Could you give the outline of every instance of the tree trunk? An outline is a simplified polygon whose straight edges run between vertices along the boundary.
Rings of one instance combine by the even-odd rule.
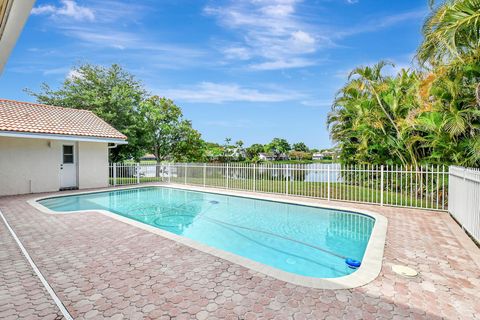
[[[156,144],[154,147],[154,153],[153,153],[156,159],[156,176],[157,178],[160,177],[161,171],[161,163],[159,147]]]
[[[161,173],[161,162],[157,157],[156,168],[156,176],[157,178],[160,177]]]

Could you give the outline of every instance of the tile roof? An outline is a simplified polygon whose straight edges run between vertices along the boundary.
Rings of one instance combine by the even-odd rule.
[[[119,139],[126,140],[127,137],[115,129],[92,112],[86,110],[66,108],[54,106],[0,99],[0,131],[53,134],[92,137]]]

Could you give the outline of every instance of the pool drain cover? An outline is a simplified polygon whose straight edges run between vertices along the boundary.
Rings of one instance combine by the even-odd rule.
[[[411,278],[416,277],[418,274],[419,273],[415,270],[409,267],[400,265],[394,265],[393,264],[392,269],[395,273],[400,275],[404,277]]]

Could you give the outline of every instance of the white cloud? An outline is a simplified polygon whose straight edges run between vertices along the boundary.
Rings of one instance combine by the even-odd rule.
[[[233,47],[228,47],[224,49],[223,48],[223,53],[227,59],[231,59],[248,60],[252,57],[250,50],[248,48],[237,46],[231,46]]]
[[[228,5],[215,7],[205,7],[204,12],[209,15],[216,17],[221,25],[235,32],[239,40],[233,45],[228,45],[221,50],[227,60],[252,60],[253,69],[260,70],[267,70],[293,68],[297,68],[316,64],[316,60],[312,59],[310,55],[322,48],[331,44],[327,37],[317,35],[313,25],[306,23],[295,13],[299,0],[243,0],[241,1],[232,1]]]
[[[31,13],[35,15],[50,14],[54,13],[57,9],[57,8],[51,5],[42,5],[44,6],[34,7],[31,12]]]
[[[147,67],[144,72],[155,69],[177,69],[208,64],[213,64],[213,60],[204,60],[205,50],[190,47],[173,43],[159,43],[158,38],[153,32],[143,31],[135,32],[141,24],[142,17],[156,9],[148,4],[139,4],[135,2],[123,2],[115,0],[106,0],[90,2],[88,7],[78,5],[81,1],[61,0],[61,4],[56,6],[51,4],[41,5],[33,9],[32,14],[42,15],[48,18],[45,22],[45,28],[55,30],[63,35],[73,39],[72,45],[75,49],[63,50],[62,56],[70,55],[72,60],[79,57],[83,58],[93,54],[97,57],[102,57],[104,61],[116,61],[120,58],[124,60],[130,59],[143,62]],[[120,56],[112,49],[122,50],[122,56]],[[77,19],[95,19],[88,23]],[[73,15],[78,18],[66,18]],[[57,20],[52,23],[52,19]]]
[[[302,43],[310,45],[315,43],[315,39],[309,34],[303,31],[297,31],[292,33],[292,38],[295,42],[300,43]]]
[[[375,19],[369,19],[369,22],[363,23],[350,28],[342,29],[331,34],[336,38],[342,38],[354,35],[365,33],[374,32],[403,23],[407,21],[416,20],[422,20],[429,13],[425,9],[421,9],[387,16]]]
[[[91,51],[102,52],[107,55],[109,59],[115,60],[119,55],[115,52],[108,54],[106,49],[116,49],[122,51],[122,56],[142,62],[148,69],[180,69],[188,67],[204,65],[213,62],[203,58],[207,55],[205,51],[189,47],[166,43],[156,43],[142,34],[124,31],[112,30],[111,28],[102,26],[85,26],[81,27],[71,26],[60,27],[60,32],[68,36],[76,39],[76,43]]]
[[[241,102],[263,102],[267,103],[272,102],[278,102],[289,101],[305,97],[301,94],[285,90],[265,91],[263,92],[257,89],[243,87],[237,84],[205,82],[200,83],[188,88],[161,90],[161,94],[171,98],[187,102],[200,103],[212,103]]]
[[[56,68],[51,68],[43,70],[43,75],[64,75],[67,71],[68,73],[68,68],[66,67],[58,67]]]
[[[90,8],[78,5],[74,0],[60,0],[61,4],[62,5],[58,7],[53,5],[43,5],[36,7],[32,8],[32,15],[49,15],[52,17],[65,17],[72,18],[78,21],[95,21],[95,16],[94,11]]]
[[[316,60],[309,59],[295,58],[290,58],[292,59],[269,61],[260,63],[252,64],[249,67],[250,69],[255,70],[270,70],[283,69],[298,68],[311,66],[317,64]]]
[[[301,103],[302,105],[312,107],[330,107],[332,104],[332,100],[305,100],[301,101]]]
[[[115,31],[108,29],[101,28],[79,27],[63,27],[61,29],[63,33],[69,36],[76,38],[84,43],[93,44],[100,47],[109,47],[119,49],[124,49],[130,46],[132,46],[138,42],[138,37],[131,33],[127,32]]]
[[[291,4],[278,4],[274,5],[268,5],[264,7],[261,8],[261,11],[267,15],[272,16],[280,16],[284,17],[289,15],[290,14],[294,13],[295,10]]]

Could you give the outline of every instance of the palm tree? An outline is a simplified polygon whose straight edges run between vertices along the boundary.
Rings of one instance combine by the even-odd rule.
[[[417,56],[424,68],[418,71],[402,70],[395,76],[385,76],[382,69],[390,63],[383,61],[373,66],[359,67],[352,71],[347,82],[337,93],[331,111],[328,116],[328,124],[332,138],[340,148],[340,158],[342,162],[352,163],[399,164],[416,166],[421,163],[457,164],[477,167],[480,163],[480,90],[480,0],[447,0],[433,10],[424,27],[425,40],[419,50]]]
[[[423,30],[424,40],[418,50],[417,55],[418,60],[423,64],[428,63],[433,66],[441,64],[447,64],[458,59],[462,64],[470,56],[480,54],[480,0],[448,0],[433,8],[434,0],[429,0],[433,10],[423,25]],[[476,87],[475,92],[477,103],[480,106],[480,82]]]
[[[477,52],[480,46],[480,0],[448,0],[434,8],[426,20],[423,27],[423,32],[424,40],[417,52],[417,56],[422,63],[429,62],[433,64],[452,59],[462,58],[462,56]]]
[[[387,79],[381,75],[381,63],[372,67],[357,68],[352,74],[347,83],[338,93],[328,117],[328,124],[331,130],[332,140],[338,142],[342,153],[341,157],[349,162],[378,162],[387,161],[393,154],[400,159],[402,163],[407,161],[400,150],[398,141],[399,133],[394,129],[398,129],[391,111],[391,107],[386,101],[386,92],[389,88]]]
[[[400,135],[400,132],[392,117],[385,107],[380,96],[381,84],[385,79],[382,74],[382,69],[387,65],[394,66],[391,62],[381,61],[371,67],[369,66],[356,68],[351,72],[349,76],[349,80],[358,75],[358,84],[360,85],[359,89],[364,89],[369,90],[372,95],[376,100],[379,106],[394,128],[398,135]]]

